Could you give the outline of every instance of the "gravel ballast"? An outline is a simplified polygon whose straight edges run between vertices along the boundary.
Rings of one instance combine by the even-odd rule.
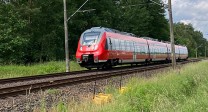
[[[43,91],[39,91],[35,93],[29,93],[27,90],[27,95],[21,95],[14,97],[9,97],[4,99],[0,99],[0,111],[3,112],[11,112],[15,111],[19,112],[28,111],[34,111],[34,109],[39,109],[44,106],[48,109],[55,105],[57,105],[58,102],[62,101],[65,103],[72,101],[80,102],[84,99],[92,99],[95,81],[74,85],[65,85],[64,87],[60,87],[60,88]],[[115,88],[119,88],[121,76],[115,76],[117,77],[112,77],[107,79],[97,80],[96,83],[96,93],[100,92],[104,92],[106,86],[111,86]],[[161,69],[155,70],[132,74],[122,76],[122,85],[126,85],[124,84],[132,77],[141,77],[145,76],[146,77],[150,77],[156,73],[162,72],[169,71],[169,68],[163,68]]]

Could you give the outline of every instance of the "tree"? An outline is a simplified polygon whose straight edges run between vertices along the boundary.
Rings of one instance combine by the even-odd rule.
[[[0,14],[1,12],[0,19],[0,41],[0,62],[3,63],[14,63],[12,62],[18,63],[22,63],[23,58],[26,54],[25,48],[27,45],[29,41],[28,39],[28,35],[25,33],[27,24],[27,21],[23,20],[20,15],[18,11],[16,11],[14,6],[10,4],[6,4],[2,2],[0,2]]]
[[[189,51],[189,56],[191,57],[195,57],[196,48],[197,50],[198,48],[198,53],[202,56],[204,56],[205,55],[204,48],[207,43],[207,41],[203,36],[202,32],[198,31],[197,31],[193,28],[192,24],[188,24],[188,25],[181,23],[178,23],[174,24],[174,32],[176,43],[177,44],[179,44],[187,46]]]
[[[47,61],[54,60],[64,60],[64,49],[63,4],[61,0],[10,0],[9,2],[1,1],[0,4],[0,28],[3,30],[0,30],[0,61],[3,63],[30,63]],[[80,10],[97,9],[89,12],[79,12],[68,21],[69,31],[69,46],[70,56],[74,55],[77,48],[77,44],[81,34],[87,29],[96,26],[108,27],[122,31],[131,33],[135,34],[139,36],[146,36],[154,38],[161,40],[169,40],[169,35],[168,22],[165,18],[165,11],[163,7],[158,5],[154,4],[148,0],[91,0]],[[177,42],[187,45],[191,52],[191,56],[195,52],[193,47],[200,43],[203,39],[201,33],[194,32],[193,27],[189,26],[180,25],[176,25],[176,31],[175,33]],[[68,15],[72,14],[87,0],[67,0]],[[188,29],[187,31],[179,29],[187,27]],[[161,2],[161,0],[154,0],[157,2]]]

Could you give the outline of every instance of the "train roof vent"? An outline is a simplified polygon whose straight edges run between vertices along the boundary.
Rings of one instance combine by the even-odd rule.
[[[149,37],[139,37],[141,38],[154,41],[158,41],[158,39],[154,39]]]
[[[123,35],[132,36],[136,37],[136,35],[132,33],[124,32],[117,30],[109,28],[106,29],[108,29],[112,32],[122,34]]]
[[[165,41],[161,40],[160,42],[167,43],[171,43],[169,41]]]
[[[102,30],[107,32],[111,32],[118,33],[123,35],[132,36],[136,37],[136,35],[132,33],[124,32],[114,29],[110,28],[100,27],[92,27],[91,30]]]

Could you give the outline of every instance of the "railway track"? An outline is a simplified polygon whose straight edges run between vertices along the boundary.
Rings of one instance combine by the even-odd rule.
[[[106,71],[99,71],[95,70],[89,71],[82,71],[66,73],[60,73],[43,75],[24,77],[15,78],[5,79],[1,79],[0,82],[1,87],[0,90],[0,98],[5,98],[9,96],[15,96],[21,94],[26,94],[28,90],[29,91],[31,92],[40,90],[52,88],[56,88],[65,85],[69,85],[82,83],[91,81],[98,80],[115,76],[117,76],[129,74],[137,72],[141,72],[149,70],[153,70],[161,68],[169,67],[172,65],[170,64],[162,64],[158,65],[144,66],[137,67],[117,68],[112,70]],[[178,64],[185,64],[190,62],[194,62],[201,61],[198,59],[193,59],[191,60],[182,62],[178,62]],[[24,83],[24,81],[28,81],[30,82]],[[16,84],[16,83],[18,82],[22,82],[18,84]],[[37,80],[35,81],[32,80]],[[38,80],[43,80],[41,81]]]
[[[82,74],[91,73],[91,74],[94,73],[103,72],[102,70],[98,70],[95,69],[91,70],[87,70],[77,71],[69,72],[55,73],[40,75],[28,76],[24,77],[20,77],[10,78],[0,79],[0,85],[9,83],[14,82],[21,82],[28,81],[33,80],[31,81],[38,80],[48,78],[54,78],[68,76],[74,76]],[[130,66],[120,66],[122,67],[117,67],[112,70],[117,70],[122,69],[133,68]],[[141,67],[146,65],[140,65],[138,66],[132,66],[135,67]],[[154,65],[158,65],[156,64],[151,64]]]

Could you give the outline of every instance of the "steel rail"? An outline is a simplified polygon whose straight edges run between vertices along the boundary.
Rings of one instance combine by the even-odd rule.
[[[51,78],[62,77],[72,75],[78,75],[84,73],[89,73],[102,72],[102,70],[98,71],[100,70],[83,70],[81,71],[66,72],[58,73],[53,73],[41,75],[37,75],[31,76],[20,77],[10,78],[0,79],[0,85],[3,84],[14,82],[20,82],[32,80],[35,80],[47,78]],[[113,69],[112,70],[126,69],[131,68],[133,67],[126,66],[122,66],[120,67],[116,67]],[[140,67],[145,66],[147,65],[141,65],[139,66],[135,66],[132,68],[136,67]],[[157,65],[155,64],[150,64],[153,65]]]
[[[83,70],[81,71],[68,72],[56,73],[46,74],[42,75],[38,75],[30,76],[20,77],[10,78],[0,79],[0,84],[11,83],[9,82],[19,81],[17,82],[21,81],[25,81],[37,79],[47,78],[58,77],[70,75],[74,75],[84,73],[89,73],[98,71],[96,70],[90,70],[92,71],[88,70]]]
[[[106,73],[101,73],[90,75],[77,77],[73,77],[65,79],[59,79],[51,81],[44,82],[40,82],[31,84],[20,85],[11,87],[1,88],[0,89],[0,98],[4,98],[8,96],[15,96],[21,94],[26,94],[28,91],[31,92],[39,90],[42,90],[50,88],[56,88],[65,85],[79,84],[81,83],[88,82],[92,81],[97,80],[108,78],[115,76],[125,75],[127,74],[143,72],[149,70],[153,70],[162,68],[169,67],[172,65],[170,64],[164,64],[160,65],[147,66],[143,67],[133,68],[130,70],[119,70]],[[200,60],[192,60],[190,61],[180,62],[180,64],[185,64],[189,62],[195,62]]]

